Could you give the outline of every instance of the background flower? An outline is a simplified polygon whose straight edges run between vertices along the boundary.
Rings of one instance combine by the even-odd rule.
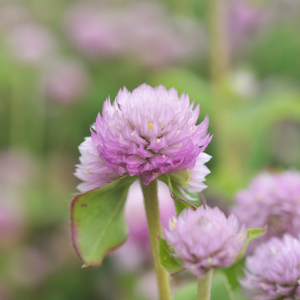
[[[250,248],[250,251],[257,244],[267,240],[273,236],[282,237],[285,233],[289,233],[294,236],[298,236],[300,229],[300,173],[296,171],[287,171],[280,173],[262,173],[253,179],[248,189],[242,190],[236,194],[236,204],[233,210],[239,219],[241,223],[245,224],[246,228],[260,228],[267,226],[266,234],[254,242]]]
[[[174,216],[170,219],[169,230],[165,228],[165,236],[168,244],[174,248],[175,252],[183,261],[183,266],[200,278],[201,278],[212,268],[218,268],[229,267],[233,262],[245,243],[247,234],[243,226],[240,230],[237,219],[234,215],[230,215],[228,219],[217,207],[213,208],[200,206],[196,211],[189,209],[183,211],[176,220]]]
[[[297,239],[289,235],[285,235],[282,240],[274,237],[266,243],[256,248],[254,254],[246,258],[246,266],[245,277],[240,281],[245,290],[246,295],[250,298],[256,300],[267,300],[278,299],[291,300],[300,298],[300,288],[299,284],[300,268],[300,241]]]

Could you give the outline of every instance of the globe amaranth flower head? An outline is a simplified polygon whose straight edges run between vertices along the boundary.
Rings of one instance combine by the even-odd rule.
[[[213,137],[207,134],[208,122],[207,116],[201,124],[196,125],[200,110],[199,104],[194,110],[194,102],[190,103],[188,95],[183,93],[180,97],[174,88],[168,90],[162,85],[153,88],[143,83],[131,93],[125,88],[119,91],[113,104],[107,99],[103,106],[102,115],[98,114],[96,121],[91,131],[91,137],[86,138],[79,148],[81,155],[81,164],[77,165],[76,176],[85,182],[77,187],[82,191],[99,187],[127,173],[131,176],[140,176],[141,181],[147,185],[153,180],[162,174],[179,173],[192,168],[196,165],[197,160],[206,161],[210,159],[203,152]],[[209,171],[200,168],[204,178]]]
[[[287,171],[285,172],[276,174],[268,173],[263,173],[253,179],[249,188],[238,192],[236,196],[236,206],[232,209],[241,222],[245,224],[246,228],[260,228],[267,225],[267,233],[252,244],[252,249],[255,244],[260,243],[269,239],[273,236],[282,237],[285,233],[289,233],[294,236],[298,236],[300,229],[300,173],[295,171]]]
[[[267,242],[257,247],[253,255],[246,258],[246,265],[245,278],[241,279],[240,282],[245,289],[245,293],[250,299],[259,300],[271,300],[276,299],[287,300],[300,299],[300,245],[300,241],[290,235],[287,234],[281,239],[274,237]]]
[[[200,278],[201,278],[212,268],[216,268],[229,267],[242,249],[246,241],[247,235],[246,231],[243,226],[240,228],[236,217],[232,214],[227,218],[217,207],[213,208],[201,206],[194,211],[190,209],[184,210],[177,219],[173,216],[172,221],[170,219],[169,230],[165,229],[165,236],[169,245],[173,247],[176,254],[182,259],[184,267]]]

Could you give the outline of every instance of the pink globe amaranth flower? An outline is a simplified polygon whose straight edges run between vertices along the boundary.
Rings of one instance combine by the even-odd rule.
[[[246,296],[255,300],[271,300],[280,299],[287,300],[300,299],[300,280],[300,240],[288,235],[284,235],[283,239],[281,239],[274,237],[267,242],[256,248],[254,254],[246,258],[246,265],[245,278],[240,280],[241,285],[244,287]]]
[[[169,229],[165,229],[165,236],[168,244],[174,248],[176,254],[182,259],[184,267],[201,279],[211,268],[218,268],[229,267],[242,249],[246,240],[247,234],[244,227],[240,228],[236,217],[232,214],[227,218],[217,207],[213,208],[200,206],[196,211],[189,209],[185,210],[179,215],[177,220],[174,216],[169,223]]]
[[[208,122],[207,116],[201,124],[196,125],[200,109],[198,104],[193,111],[194,103],[190,103],[188,95],[182,94],[179,99],[177,91],[173,88],[168,90],[162,85],[152,88],[144,83],[131,93],[125,88],[119,91],[113,104],[107,99],[103,106],[102,115],[98,114],[95,124],[91,131],[91,138],[87,138],[79,148],[81,155],[81,164],[77,165],[76,176],[85,182],[78,187],[81,191],[99,187],[127,173],[131,176],[139,176],[142,182],[147,185],[153,180],[162,174],[179,173],[195,167],[197,159],[211,141],[212,136],[207,134]]]
[[[285,233],[289,233],[294,236],[298,236],[300,229],[300,173],[296,171],[286,171],[286,172],[274,174],[265,172],[259,175],[253,179],[248,189],[242,190],[236,194],[236,204],[232,211],[234,212],[241,222],[245,224],[246,228],[260,228],[267,225],[267,231],[265,235],[253,243],[251,248],[260,243],[269,239],[273,236],[282,237]]]

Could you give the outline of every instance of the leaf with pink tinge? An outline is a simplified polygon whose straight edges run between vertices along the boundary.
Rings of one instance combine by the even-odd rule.
[[[71,219],[72,237],[73,245],[77,253],[84,262],[85,266],[99,266],[106,255],[124,243],[127,237],[128,232],[123,211],[129,187],[137,178],[126,175],[117,180],[100,188],[77,195],[73,200],[71,206]]]

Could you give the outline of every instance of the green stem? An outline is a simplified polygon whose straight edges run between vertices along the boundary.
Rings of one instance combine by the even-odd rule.
[[[211,292],[211,287],[213,275],[213,269],[211,269],[211,270],[207,272],[204,278],[200,279],[198,279],[198,291],[197,300],[210,300]]]
[[[159,260],[159,254],[158,241],[157,236],[162,237],[162,231],[160,219],[158,200],[157,193],[157,180],[154,180],[149,183],[149,185],[144,185],[141,181],[141,185],[144,197],[144,201],[147,219],[150,242],[155,270],[157,279],[159,294],[159,300],[171,300],[170,277],[168,273],[161,266]]]

